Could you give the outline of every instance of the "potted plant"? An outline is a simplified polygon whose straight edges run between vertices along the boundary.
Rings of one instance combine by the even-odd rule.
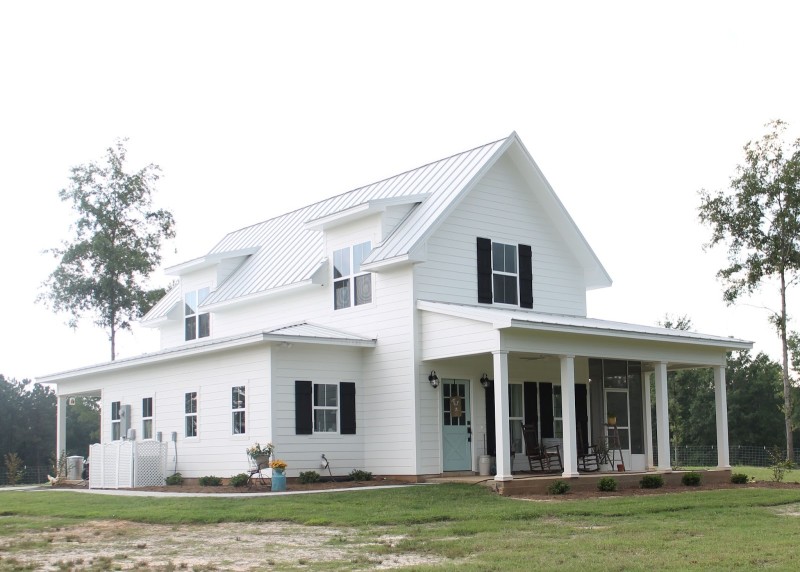
[[[287,466],[286,462],[280,459],[275,459],[269,463],[271,469],[275,472],[282,474],[285,470]]]
[[[259,444],[257,441],[255,444],[247,448],[247,454],[256,461],[260,468],[266,467],[274,451],[274,446],[271,442],[264,445]]]
[[[609,426],[615,426],[617,425],[617,421],[616,414],[614,413],[609,412],[607,416],[607,421]]]
[[[271,489],[273,491],[286,491],[286,477],[284,473],[287,466],[286,462],[280,459],[272,460],[269,465],[272,470]]]

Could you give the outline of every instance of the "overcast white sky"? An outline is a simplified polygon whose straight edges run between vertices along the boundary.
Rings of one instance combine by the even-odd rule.
[[[73,214],[56,193],[68,183],[69,167],[100,158],[116,137],[129,137],[130,168],[154,161],[164,170],[155,201],[177,216],[177,238],[163,249],[166,267],[203,254],[229,231],[505,136],[516,130],[614,280],[613,287],[589,294],[589,316],[653,325],[667,313],[689,315],[698,331],[749,339],[777,360],[778,344],[758,300],[726,308],[715,273],[724,260],[723,253],[702,252],[709,233],[697,223],[698,189],[725,188],[748,140],[762,137],[765,122],[778,117],[790,122],[792,136],[800,135],[799,3],[795,2],[405,2],[52,2],[3,3],[0,10],[0,240],[3,262],[0,289],[0,373],[22,379],[105,361],[109,351],[106,335],[86,320],[76,332],[34,299],[56,261],[41,252],[68,237]],[[158,348],[151,331],[141,330],[118,339],[121,358]],[[168,282],[159,272],[156,285]]]

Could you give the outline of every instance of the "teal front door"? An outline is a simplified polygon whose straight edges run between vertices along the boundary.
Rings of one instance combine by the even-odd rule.
[[[469,392],[469,381],[464,380],[442,379],[443,434],[443,471],[463,471],[472,469],[471,456],[471,430]]]

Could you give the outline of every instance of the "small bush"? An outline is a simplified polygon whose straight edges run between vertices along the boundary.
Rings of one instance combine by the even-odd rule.
[[[681,481],[684,486],[698,486],[701,484],[702,476],[700,473],[692,471],[693,472],[688,472],[682,475]]]
[[[745,484],[749,482],[749,478],[747,474],[741,473],[733,473],[730,478],[730,482],[734,484]]]
[[[239,487],[246,486],[250,476],[246,473],[240,473],[231,477],[229,480],[230,485],[234,487]]]
[[[172,475],[165,478],[165,480],[167,485],[182,485],[184,480],[181,473],[176,473]]]
[[[357,469],[353,469],[349,475],[352,481],[368,481],[372,480],[373,476],[371,472],[363,470]]]
[[[617,481],[612,477],[602,477],[598,482],[597,486],[598,490],[605,492],[611,492],[616,491],[617,487]]]
[[[782,482],[786,471],[792,469],[793,465],[792,461],[784,458],[784,452],[776,446],[767,451],[771,462],[770,468],[772,472],[772,476],[771,480],[775,482]]]
[[[318,482],[320,477],[319,473],[315,471],[308,471],[304,472],[299,472],[299,482],[302,484],[309,484]]]
[[[661,488],[664,484],[664,478],[660,475],[645,475],[640,481],[640,488],[650,489]]]
[[[218,477],[214,476],[203,476],[198,479],[199,486],[220,486],[222,483],[222,479]]]
[[[562,495],[567,493],[570,489],[570,485],[565,481],[557,480],[548,486],[548,493],[554,495]]]
[[[7,484],[11,485],[15,485],[22,480],[25,472],[25,467],[23,461],[16,452],[6,453],[4,457],[5,465],[7,473]]]

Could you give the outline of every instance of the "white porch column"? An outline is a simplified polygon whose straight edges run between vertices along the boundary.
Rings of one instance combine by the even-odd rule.
[[[671,471],[671,465],[669,439],[668,400],[667,383],[667,362],[660,362],[655,365],[656,416],[657,426],[658,452],[658,470],[663,471]]]
[[[506,481],[513,480],[510,452],[509,405],[508,370],[508,351],[493,351],[494,396],[496,449],[496,481]]]
[[[561,378],[563,442],[563,458],[564,466],[563,477],[575,477],[579,475],[577,468],[576,414],[575,407],[575,380],[574,355],[560,356]]]
[[[718,456],[718,468],[730,468],[729,457],[728,429],[727,412],[726,387],[725,366],[714,366],[715,395],[716,415],[716,425]]]
[[[60,395],[57,398],[57,416],[56,449],[56,459],[58,460],[66,448],[66,417],[67,397]]]
[[[646,470],[654,469],[653,452],[652,423],[650,381],[650,374],[646,372],[643,376],[643,400],[645,416],[645,440],[646,462]]]

